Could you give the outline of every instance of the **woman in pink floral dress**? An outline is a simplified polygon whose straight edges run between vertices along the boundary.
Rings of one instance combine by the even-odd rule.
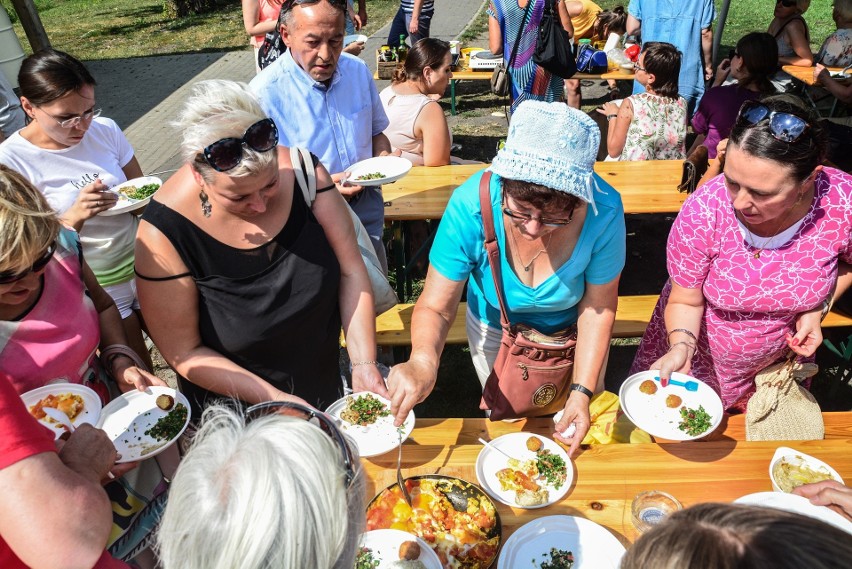
[[[737,118],[727,146],[724,173],[700,188],[686,201],[670,233],[667,250],[669,283],[665,286],[630,372],[657,368],[665,381],[672,371],[686,372],[710,384],[720,395],[726,410],[742,413],[755,389],[754,377],[762,369],[785,358],[790,349],[803,359],[811,359],[822,338],[820,321],[827,299],[840,296],[852,282],[852,175],[821,165],[826,149],[826,136],[810,112],[782,98],[772,97],[761,102],[745,102]]]
[[[606,116],[608,125],[606,137],[608,160],[645,160],[684,159],[687,124],[687,101],[678,95],[678,80],[681,64],[682,55],[673,44],[662,42],[647,42],[635,66],[637,81],[645,87],[645,92],[633,95],[623,100],[620,105],[615,102],[606,102],[599,111]]]

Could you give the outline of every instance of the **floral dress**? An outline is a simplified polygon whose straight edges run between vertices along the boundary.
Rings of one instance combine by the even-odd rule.
[[[633,116],[626,137],[625,144],[619,159],[623,161],[645,160],[685,159],[685,148],[687,104],[683,96],[676,99],[647,93],[642,93],[628,97],[633,106]]]
[[[819,50],[816,61],[820,62],[829,67],[845,67],[852,64],[852,28],[844,28],[837,30],[827,38]]]
[[[838,262],[852,263],[852,176],[836,169],[826,168],[816,177],[814,198],[799,227],[788,241],[775,248],[767,248],[755,259],[755,249],[747,240],[736,217],[722,175],[713,179],[687,199],[673,226],[667,245],[667,265],[671,281],[685,288],[701,288],[706,300],[691,374],[712,386],[721,396],[725,409],[744,411],[748,400],[755,390],[754,379],[758,371],[785,358],[787,333],[794,334],[796,318],[801,313],[816,308],[830,295],[837,277]],[[664,312],[672,285],[668,283],[664,288],[631,368],[631,374],[649,369],[668,349]]]

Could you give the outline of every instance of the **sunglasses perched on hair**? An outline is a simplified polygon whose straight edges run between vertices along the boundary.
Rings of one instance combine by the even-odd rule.
[[[280,12],[285,13],[290,11],[297,5],[312,5],[320,2],[322,0],[284,0]],[[327,0],[329,4],[330,4],[334,7],[345,11],[347,3],[346,0]]]
[[[347,489],[351,487],[356,475],[356,460],[344,436],[331,418],[327,415],[314,409],[298,403],[287,401],[270,401],[252,405],[246,411],[247,422],[264,416],[278,414],[289,417],[293,417],[305,420],[318,427],[336,443],[341,452],[345,474],[345,483]]]
[[[203,157],[210,166],[217,171],[222,172],[233,169],[243,161],[243,144],[258,152],[266,152],[276,147],[278,142],[278,132],[273,120],[268,118],[257,122],[248,127],[241,138],[223,138],[209,145],[203,149]]]
[[[503,214],[513,219],[526,223],[534,220],[545,226],[552,227],[559,227],[569,225],[573,219],[573,209],[570,213],[568,219],[562,218],[549,218],[541,216],[535,216],[531,214],[514,210],[508,207],[504,198],[504,206],[502,210]]]
[[[777,3],[783,4],[782,5],[782,6],[787,7],[793,7],[797,5],[797,0],[777,0],[776,4]]]
[[[37,259],[34,262],[30,268],[18,273],[6,272],[0,273],[0,284],[9,284],[18,281],[22,279],[31,273],[37,273],[45,268],[52,258],[56,250],[56,243],[54,240],[48,247],[44,253]]]
[[[745,122],[753,126],[764,120],[769,120],[769,128],[771,135],[776,139],[788,143],[792,143],[799,139],[810,126],[805,119],[791,113],[771,111],[765,104],[751,101],[745,103],[741,109],[737,120]]]

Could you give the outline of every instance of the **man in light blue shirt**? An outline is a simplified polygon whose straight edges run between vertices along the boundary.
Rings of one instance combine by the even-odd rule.
[[[264,110],[277,124],[281,145],[305,147],[316,155],[331,174],[339,189],[364,225],[373,242],[379,259],[386,268],[386,258],[381,240],[384,221],[384,205],[380,187],[367,187],[340,183],[345,168],[369,157],[390,154],[391,146],[383,132],[389,124],[371,75],[365,63],[356,57],[343,53],[345,0],[308,0],[298,4],[293,0],[285,0],[279,18],[280,34],[289,50],[267,67],[250,82],[250,88],[257,95]]]
[[[635,35],[641,31],[642,42],[661,41],[675,45],[682,54],[678,93],[687,100],[689,117],[693,113],[705,89],[705,82],[713,75],[712,50],[712,24],[716,15],[713,0],[631,0],[628,7],[627,34]],[[634,94],[644,92],[644,87],[634,80]]]

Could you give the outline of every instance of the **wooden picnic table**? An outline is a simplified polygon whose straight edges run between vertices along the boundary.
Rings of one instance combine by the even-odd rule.
[[[596,162],[595,171],[621,194],[626,213],[677,213],[688,195],[677,190],[682,174],[683,162],[678,160],[659,160],[655,161],[634,161]],[[453,191],[472,175],[487,167],[488,164],[466,164],[435,167],[413,167],[407,175],[395,183],[383,186],[382,190],[385,202],[385,219],[389,221],[435,219],[440,218]]]
[[[502,522],[503,542],[522,525],[539,517],[558,514],[584,517],[609,529],[627,547],[640,536],[631,521],[631,503],[636,494],[649,490],[661,490],[672,494],[685,506],[711,501],[730,502],[744,495],[772,490],[767,467],[777,447],[788,446],[821,459],[833,466],[845,480],[852,480],[852,412],[842,413],[825,413],[827,439],[818,441],[766,442],[745,442],[741,419],[733,416],[720,439],[706,442],[596,445],[582,450],[574,460],[574,482],[566,497],[557,503],[542,509],[526,510],[509,507],[495,501]],[[538,418],[512,423],[469,418],[465,419],[417,419],[415,428],[403,448],[403,471],[405,476],[440,474],[458,477],[476,483],[475,463],[482,446],[476,438],[492,439],[507,433],[525,431],[551,437],[554,425],[550,419]],[[362,460],[368,479],[366,493],[367,501],[396,480],[396,452]]]
[[[813,76],[814,66],[804,66],[784,65],[782,68],[783,71],[789,74],[794,78],[810,86],[815,84]],[[831,74],[843,72],[843,68],[837,67],[830,67],[829,70]]]

